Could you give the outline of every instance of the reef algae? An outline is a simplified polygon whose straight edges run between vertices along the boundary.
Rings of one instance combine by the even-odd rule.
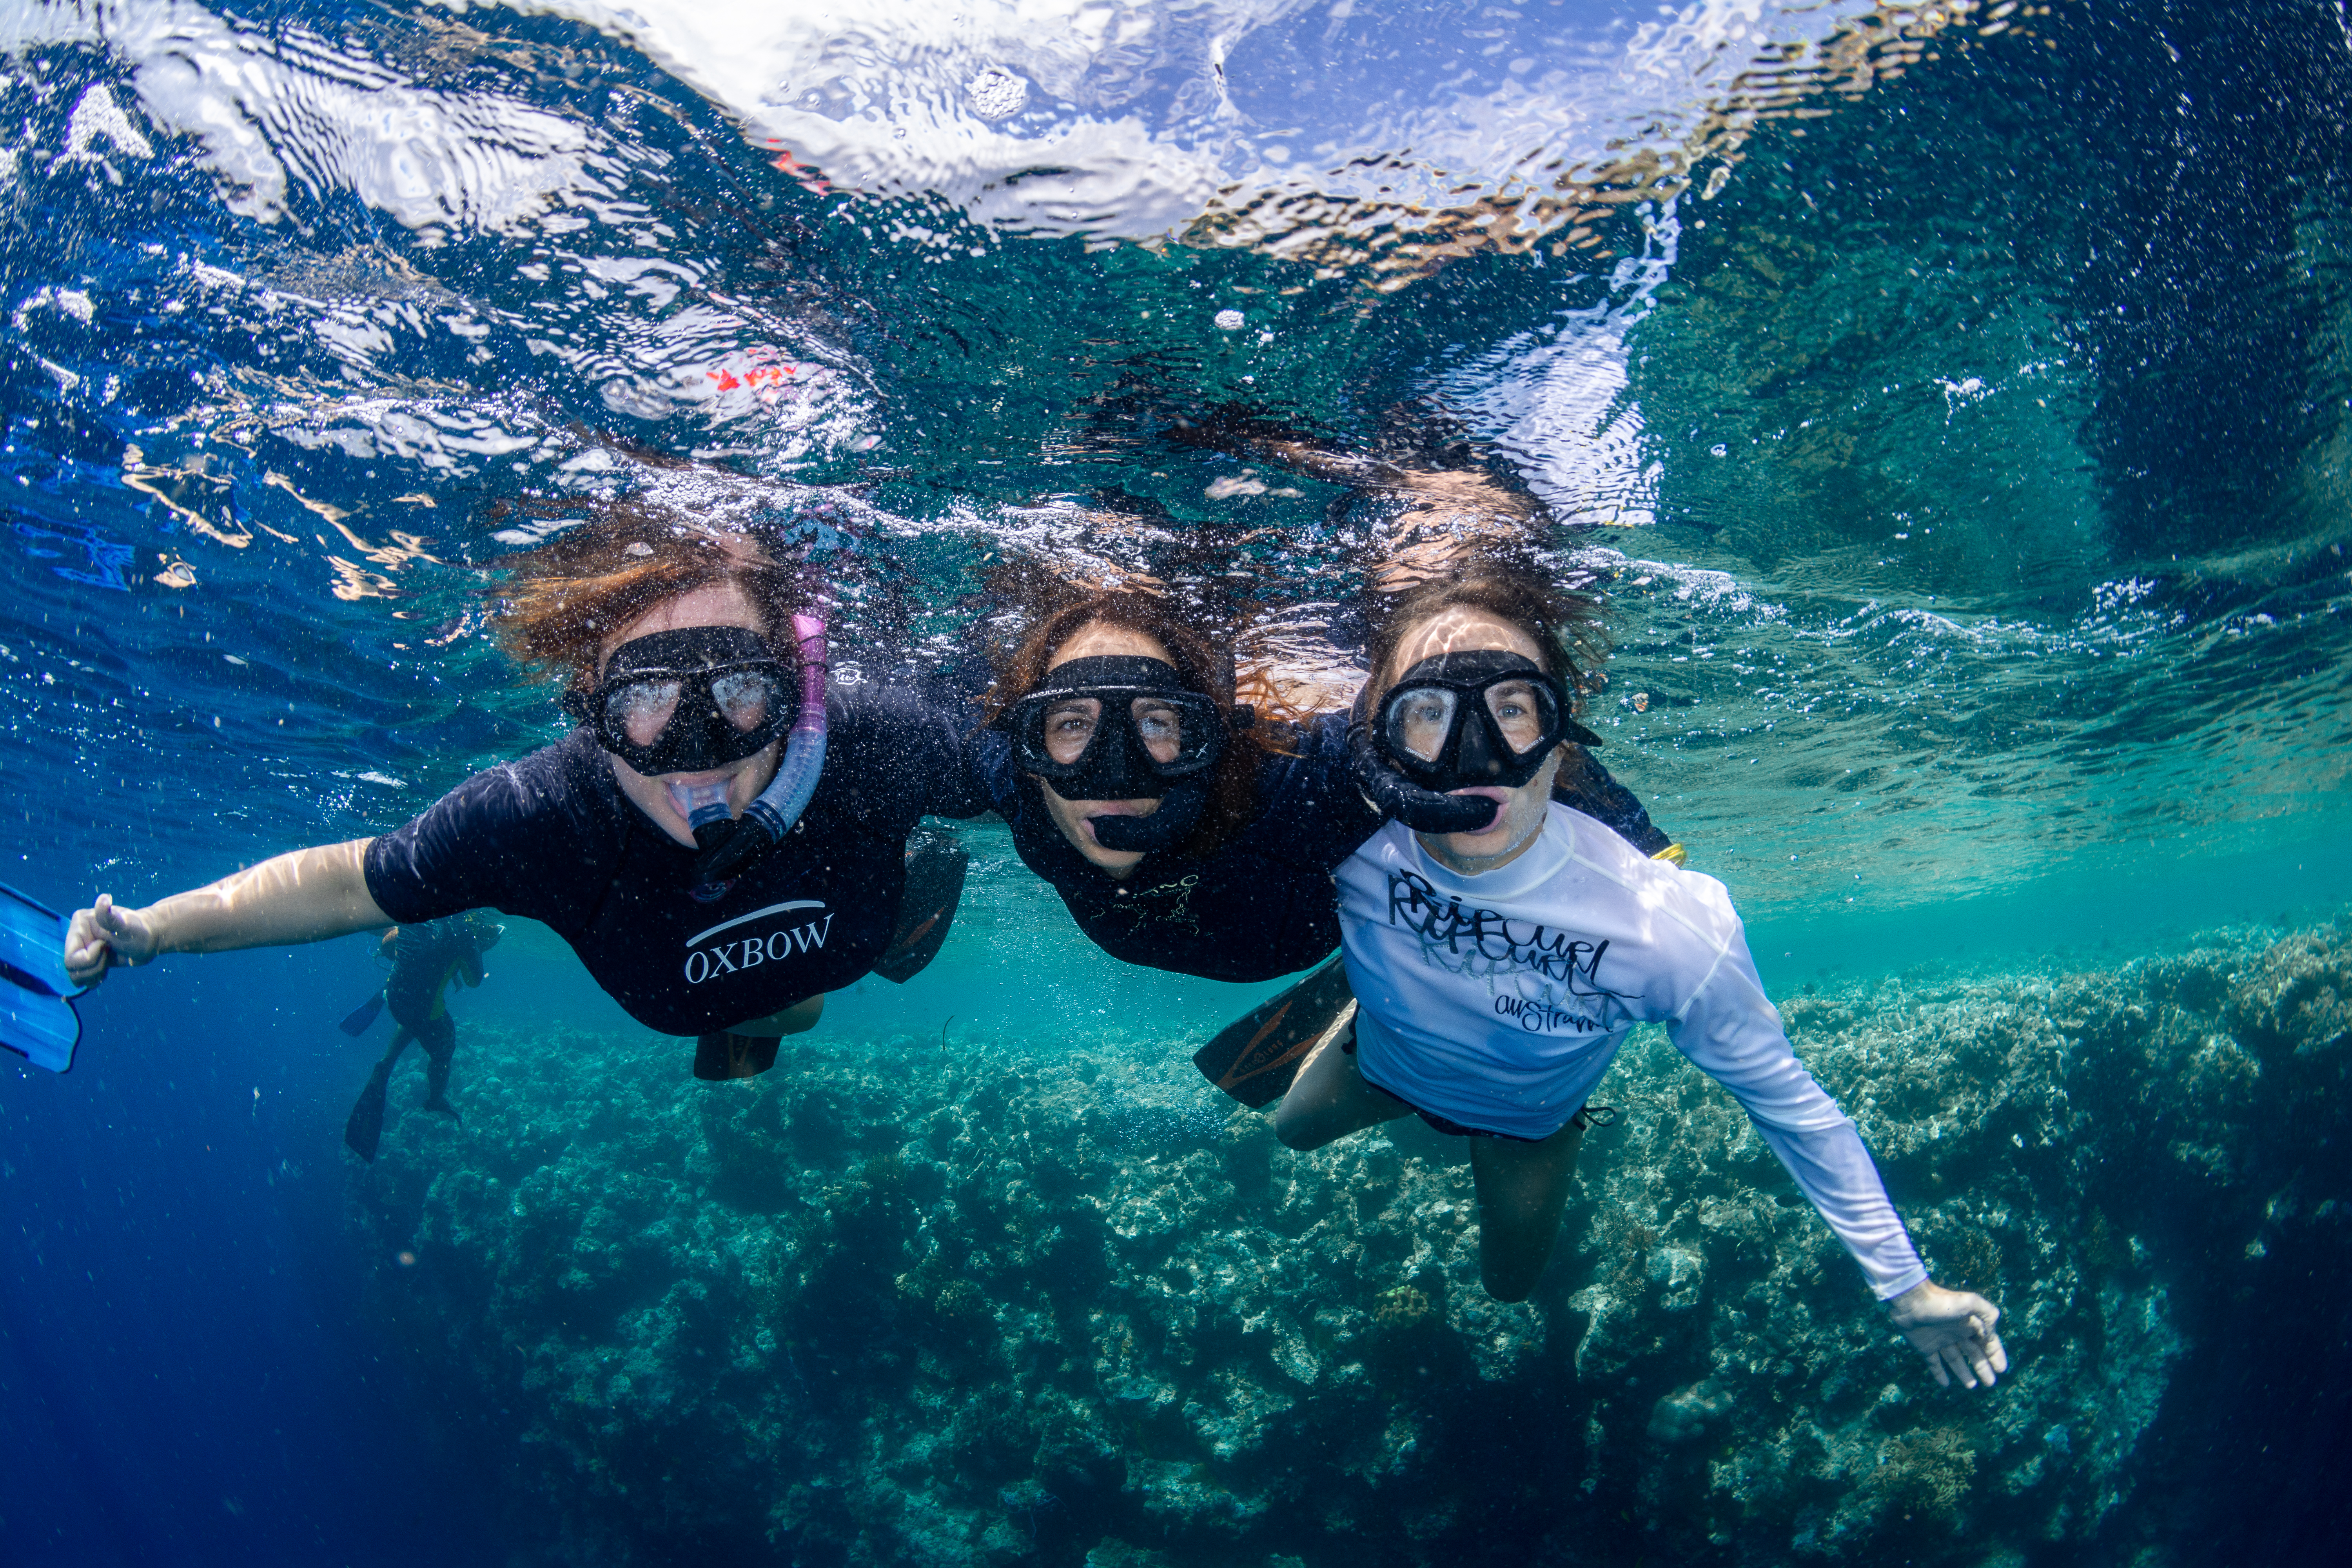
[[[2183,1504],[2164,1481],[2162,1427],[2206,1409],[2198,1380],[2244,1376],[2244,1356],[2214,1358],[2225,1322],[2272,1334],[2352,1258],[2352,1174],[2340,1134],[2352,1048],[2352,943],[2344,929],[2229,932],[2111,970],[1896,979],[1791,999],[1783,1009],[1801,1054],[1857,1119],[1938,1277],[1994,1296],[2016,1370],[1990,1394],[1945,1391],[1888,1331],[1853,1266],[1727,1098],[1654,1037],[1635,1039],[1603,1089],[1622,1114],[1589,1136],[1559,1256],[1528,1303],[1501,1305],[1478,1289],[1472,1189],[1460,1146],[1408,1122],[1300,1156],[1189,1078],[1180,1040],[1097,1038],[1066,1050],[937,1050],[931,1041],[795,1042],[777,1072],[750,1083],[697,1084],[677,1051],[582,1037],[469,1037],[457,1129],[411,1112],[377,1166],[353,1174],[353,1214],[385,1262],[374,1291],[406,1350],[453,1396],[449,1411],[513,1454],[515,1493],[564,1563],[1360,1564],[1486,1562],[2185,1562]]]

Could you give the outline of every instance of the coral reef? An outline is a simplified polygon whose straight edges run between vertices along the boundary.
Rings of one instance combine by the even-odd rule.
[[[2352,939],[2328,929],[2223,934],[2108,972],[1898,978],[1787,1003],[1799,1050],[1861,1124],[1939,1279],[1996,1298],[2016,1371],[1990,1395],[1943,1390],[1888,1331],[1852,1266],[1728,1099],[1654,1036],[1635,1039],[1602,1090],[1623,1114],[1590,1136],[1559,1257],[1530,1302],[1496,1304],[1477,1288],[1475,1212],[1461,1146],[1408,1122],[1298,1156],[1191,1078],[1175,1041],[1108,1039],[1055,1055],[915,1042],[793,1043],[779,1070],[754,1082],[704,1085],[640,1043],[472,1035],[459,1062],[463,1127],[406,1114],[352,1201],[383,1258],[376,1298],[459,1413],[516,1452],[516,1488],[562,1563],[1265,1564],[1276,1568],[1513,1561],[1994,1563],[2176,1561],[2160,1513],[2140,1504],[2152,1429],[2203,1366],[2201,1337],[2224,1311],[2352,1263],[2352,1173],[2341,1131],[2352,1043]]]

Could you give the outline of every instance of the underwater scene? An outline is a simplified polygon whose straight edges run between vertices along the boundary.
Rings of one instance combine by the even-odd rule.
[[[658,0],[16,0],[0,7],[0,1564],[1400,1568],[1528,1563],[2164,1568],[2335,1559],[2352,1510],[2352,19],[2336,0],[881,0],[862,8]],[[1410,814],[1478,790],[1576,834],[1587,903],[1643,911],[1559,972],[1624,1046],[1549,1118],[1483,1128],[1375,1078],[1410,1053],[1360,927],[1372,849],[1497,879],[1549,826],[1488,863]],[[1457,570],[1465,540],[1496,545],[1578,607],[1577,637],[1415,658],[1412,585]],[[1051,606],[1154,600],[1215,644],[1201,675],[1177,630],[1088,646],[1104,743],[1055,752]],[[1328,1002],[1256,1101],[1211,1047]],[[1621,980],[1659,910],[1713,943],[1680,990]],[[1834,1108],[1774,1120],[1742,1065],[1781,1036]],[[1538,1245],[1512,1285],[1507,1181],[1561,1146]],[[1224,782],[1241,755],[1322,784],[1244,830]],[[1499,704],[1524,688],[1542,737],[1615,781],[1569,802]],[[1397,693],[1461,696],[1441,752],[1411,752]],[[1304,1121],[1333,1073],[1385,1104],[1329,1136]],[[1902,1315],[1918,1288],[1964,1304],[1942,1363]],[[1245,842],[1265,872],[1115,879]],[[641,568],[667,585],[603,626],[579,606]],[[1810,1137],[1847,1123],[1868,1155],[1843,1189]],[[628,674],[709,711],[641,726]],[[1417,880],[1413,918],[1500,937]],[[1857,1190],[1891,1217],[1867,1246],[1837,1205]],[[746,892],[805,862],[823,894]]]

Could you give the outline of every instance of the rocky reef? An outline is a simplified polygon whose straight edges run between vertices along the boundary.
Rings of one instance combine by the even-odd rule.
[[[1408,1121],[1303,1156],[1192,1079],[1176,1040],[1098,1038],[1066,1050],[939,1048],[935,1040],[795,1041],[766,1079],[713,1086],[643,1042],[467,1033],[457,1068],[463,1127],[408,1112],[352,1188],[390,1331],[512,1469],[512,1490],[555,1563],[1261,1564],[1273,1568],[1480,1563],[2189,1563],[2198,1507],[2189,1460],[2269,1342],[2336,1342],[2344,1311],[2329,1289],[2352,1260],[2346,1072],[2352,1067],[2352,927],[2223,933],[2108,971],[1898,978],[1790,999],[1783,1009],[1801,1054],[1860,1123],[1938,1278],[1995,1297],[2015,1373],[1990,1394],[1943,1390],[1885,1328],[1853,1266],[1727,1097],[1653,1034],[1634,1039],[1602,1090],[1621,1116],[1589,1136],[1559,1256],[1530,1302],[1498,1305],[1477,1288],[1475,1213],[1462,1147]]]

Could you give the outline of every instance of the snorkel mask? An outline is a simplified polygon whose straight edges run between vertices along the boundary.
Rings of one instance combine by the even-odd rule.
[[[1522,655],[1498,650],[1475,650],[1441,655],[1414,664],[1382,697],[1376,715],[1370,711],[1370,685],[1360,695],[1349,734],[1350,755],[1360,783],[1376,807],[1418,832],[1442,834],[1481,831],[1492,825],[1498,809],[1492,799],[1448,793],[1477,786],[1522,787],[1538,775],[1561,740],[1598,745],[1600,738],[1568,716],[1567,696],[1559,679]]]
[[[793,721],[794,708],[784,668],[758,632],[737,626],[703,626],[656,633],[633,639],[614,651],[601,684],[587,697],[585,715],[604,748],[646,776],[709,771],[755,754],[774,741]]]
[[[737,819],[730,814],[725,783],[666,785],[696,838],[695,893],[709,898],[791,831],[814,793],[825,752],[826,624],[821,616],[796,614],[791,619],[800,655],[800,687],[796,702],[786,671],[761,634],[743,627],[712,626],[649,634],[615,649],[603,681],[572,710],[589,723],[606,750],[645,775],[709,771],[753,755],[784,733],[785,752],[773,780]]]
[[[1061,798],[1071,802],[1158,799],[1161,805],[1150,816],[1099,815],[1089,817],[1097,844],[1118,853],[1171,848],[1193,832],[1208,802],[1208,776],[1223,752],[1228,726],[1214,700],[1186,686],[1175,667],[1160,659],[1132,656],[1099,656],[1071,660],[1050,670],[1044,684],[1013,704],[992,725],[1008,735],[1019,763]]]

